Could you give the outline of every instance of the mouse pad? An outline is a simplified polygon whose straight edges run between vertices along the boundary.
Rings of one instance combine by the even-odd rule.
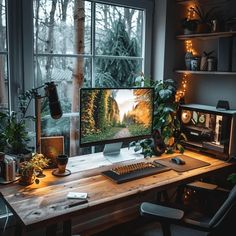
[[[179,154],[180,155],[176,155],[183,159],[185,162],[186,163],[182,165],[178,165],[172,162],[171,163],[171,159],[175,156],[159,160],[155,160],[155,162],[156,162],[171,168],[172,169],[179,172],[182,172],[198,168],[210,165],[210,163],[205,162],[185,155]]]

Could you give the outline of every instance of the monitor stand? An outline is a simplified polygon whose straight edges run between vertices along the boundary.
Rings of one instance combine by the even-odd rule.
[[[122,142],[120,142],[118,143],[106,144],[103,151],[103,154],[106,159],[112,163],[115,163],[124,161],[140,159],[141,156],[143,155],[135,153],[133,149],[129,149],[125,148],[126,149],[121,149],[122,145]]]

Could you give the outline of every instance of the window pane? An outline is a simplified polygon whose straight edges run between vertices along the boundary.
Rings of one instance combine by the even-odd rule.
[[[142,60],[134,59],[136,60],[126,59],[112,59],[100,58],[96,58],[95,63],[96,72],[95,77],[95,86],[98,87],[123,87],[134,86],[135,78],[139,75],[142,70]]]
[[[110,5],[102,4],[96,4],[95,33],[95,40],[96,54],[106,55],[133,56],[142,56],[142,35],[143,15],[143,11],[130,8],[114,6]]]
[[[7,61],[7,53],[6,34],[6,10],[5,1],[1,1],[0,8],[0,109],[4,108],[8,108],[8,80]]]
[[[7,67],[7,56],[5,55],[0,55],[0,109],[3,108],[8,108],[8,84]]]
[[[0,3],[0,18],[1,16],[0,21],[0,52],[5,52],[7,51],[6,38],[6,10],[5,1],[3,0]]]
[[[35,72],[37,76],[38,87],[48,81],[54,81],[57,85],[58,94],[60,99],[62,103],[63,112],[68,113],[66,112],[71,112],[71,104],[73,93],[72,85],[73,77],[75,73],[74,69],[77,63],[82,63],[84,76],[84,87],[91,87],[91,59],[79,59],[71,57],[51,57],[52,62],[52,66],[49,72],[45,65],[47,64],[48,57],[37,57],[37,64]],[[47,80],[48,77],[47,74],[50,73],[51,80]],[[47,112],[42,114],[49,115],[49,109]],[[62,67],[65,63],[66,67]]]
[[[65,144],[65,153],[69,155],[70,121],[71,117],[78,117],[79,112],[72,112],[72,102],[73,96],[77,96],[78,94],[73,88],[73,79],[76,72],[73,68],[77,68],[78,63],[80,63],[83,69],[84,79],[84,87],[91,87],[91,59],[78,58],[66,57],[52,57],[52,67],[50,71],[51,77],[53,81],[57,84],[57,89],[63,113],[63,117],[58,120],[53,120],[49,114],[49,110],[48,99],[42,100],[41,107],[42,105],[42,123],[41,121],[42,136],[54,136],[60,135],[64,136]],[[37,57],[37,64],[35,73],[37,74],[38,81],[38,87],[49,80],[46,80],[48,71],[47,71],[45,66],[47,63],[48,57]],[[64,64],[67,67],[63,67]]]
[[[48,1],[42,0],[34,0],[34,29],[35,51],[37,53],[72,54],[91,54],[91,3],[86,1],[78,1],[70,0],[66,1],[58,0],[59,1],[52,0]],[[84,46],[80,47],[80,42],[79,38],[83,33],[84,30]],[[75,2],[79,4],[75,6]],[[73,9],[79,9],[76,11]]]

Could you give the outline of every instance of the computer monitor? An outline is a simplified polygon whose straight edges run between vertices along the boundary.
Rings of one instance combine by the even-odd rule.
[[[82,147],[106,144],[111,144],[104,147],[104,155],[110,155],[119,153],[122,143],[139,140],[145,138],[151,137],[153,129],[153,95],[154,93],[153,88],[145,88],[82,88],[80,91],[80,146]]]

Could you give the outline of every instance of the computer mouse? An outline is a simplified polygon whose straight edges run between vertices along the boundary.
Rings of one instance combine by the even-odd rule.
[[[172,158],[171,157],[171,162],[172,162],[178,165],[184,165],[185,163],[185,162],[181,157],[177,156]]]

